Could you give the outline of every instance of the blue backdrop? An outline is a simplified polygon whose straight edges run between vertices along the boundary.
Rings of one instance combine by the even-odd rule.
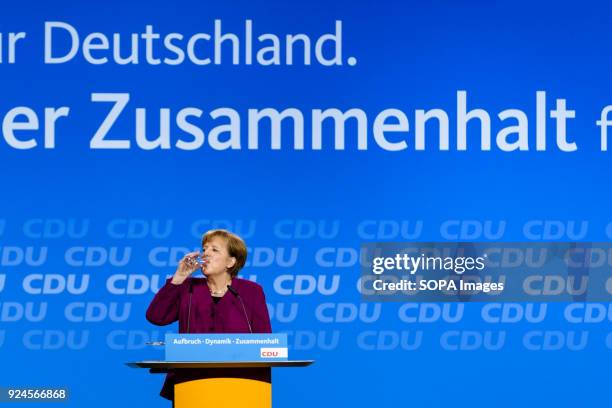
[[[39,145],[23,151],[0,139],[0,169],[3,175],[0,211],[0,354],[4,363],[0,386],[68,386],[72,394],[68,406],[169,406],[158,394],[163,378],[124,366],[125,361],[162,358],[162,352],[143,345],[178,327],[154,327],[143,318],[156,289],[187,249],[198,248],[201,234],[211,227],[227,228],[244,237],[250,249],[250,262],[241,274],[263,284],[275,331],[289,332],[290,357],[316,359],[312,368],[274,370],[274,406],[331,406],[604,406],[610,403],[605,364],[611,347],[609,303],[598,304],[605,314],[589,323],[568,320],[568,303],[518,305],[519,321],[489,321],[481,304],[445,304],[361,303],[357,287],[360,270],[356,255],[362,241],[609,241],[612,231],[609,214],[611,159],[600,147],[600,110],[612,103],[611,10],[608,2],[534,2],[264,1],[203,2],[189,1],[83,2],[59,1],[35,3],[26,1],[3,5],[1,21],[0,112],[3,116],[17,105],[30,107],[43,123],[45,107],[70,106],[70,116],[57,120],[55,149],[43,149],[43,130],[30,131]],[[314,40],[335,30],[335,21],[342,21],[343,65],[305,64],[301,57],[292,65],[231,64],[231,51],[224,51],[222,64],[147,65],[141,48],[139,65],[95,64],[85,61],[82,51],[64,64],[44,64],[44,22],[59,21],[72,25],[83,39],[90,32],[120,33],[127,45],[129,33],[142,33],[149,24],[160,34],[213,32],[215,18],[223,22],[223,31],[241,33],[248,18],[258,34],[307,34]],[[390,107],[405,111],[412,124],[405,151],[391,152],[376,147],[371,137],[367,151],[357,149],[355,122],[347,123],[345,150],[333,149],[334,127],[324,126],[324,149],[309,149],[295,150],[290,135],[277,151],[263,135],[258,149],[226,150],[144,150],[135,146],[135,108],[147,108],[147,136],[153,140],[160,132],[160,108],[169,108],[172,115],[186,106],[203,110],[202,119],[190,119],[209,132],[211,110],[229,106],[242,114],[240,128],[246,133],[247,109],[295,108],[307,114],[313,109],[363,109],[371,124],[378,113]],[[493,137],[501,127],[494,115],[507,108],[523,109],[529,116],[530,150],[522,151],[480,150],[478,125],[468,127],[468,151],[458,151],[453,138],[457,91],[468,91],[468,109],[485,108],[492,116]],[[547,151],[534,150],[536,91],[546,91],[551,109],[559,97],[577,114],[567,124],[568,139],[578,144],[577,152],[560,152],[551,138]],[[435,135],[422,152],[414,149],[414,109],[445,109],[451,120],[451,150],[440,152]],[[90,141],[112,104],[91,102],[91,93],[130,93],[130,102],[109,133],[109,138],[133,140],[131,149],[90,149]],[[14,64],[8,61],[8,32],[27,32],[17,45]],[[54,38],[54,53],[67,53],[71,45],[65,33]],[[172,140],[183,137],[172,116]],[[262,122],[259,135],[270,134],[270,124]],[[210,53],[213,46],[202,43],[199,52]],[[28,130],[14,131],[24,141]]]

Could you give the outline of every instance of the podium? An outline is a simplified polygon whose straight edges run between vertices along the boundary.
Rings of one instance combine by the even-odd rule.
[[[286,360],[284,361],[259,361],[201,362],[143,361],[126,363],[129,367],[138,368],[147,368],[152,373],[166,373],[171,371],[181,376],[185,380],[174,385],[174,408],[193,408],[197,407],[226,408],[242,407],[257,408],[270,408],[272,404],[271,367],[304,367],[312,364],[314,360]]]

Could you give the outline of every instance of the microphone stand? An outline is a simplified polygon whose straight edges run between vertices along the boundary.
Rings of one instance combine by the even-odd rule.
[[[253,332],[251,324],[248,318],[248,317],[244,303],[242,299],[237,290],[232,287],[231,285],[227,285],[228,290],[240,301],[244,315],[246,321],[250,332],[252,334]]]
[[[187,329],[187,333],[190,333],[190,319],[191,309],[193,290],[193,282],[192,278],[190,278],[189,287],[189,295],[188,314]]]

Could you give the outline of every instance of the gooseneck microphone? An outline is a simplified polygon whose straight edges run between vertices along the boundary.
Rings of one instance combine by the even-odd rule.
[[[226,286],[230,292],[239,300],[243,310],[244,316],[249,328],[250,333],[252,334],[253,332],[250,321],[249,321],[245,306],[243,301],[237,290],[230,285]]]
[[[189,287],[189,297],[188,312],[187,329],[187,333],[190,333],[190,319],[191,309],[193,290],[193,278],[190,278]]]

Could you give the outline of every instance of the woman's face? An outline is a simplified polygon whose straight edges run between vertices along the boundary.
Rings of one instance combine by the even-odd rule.
[[[205,276],[217,275],[221,275],[225,273],[229,273],[229,269],[235,264],[236,260],[235,258],[230,256],[228,252],[227,243],[224,238],[217,236],[207,240],[203,247],[203,255],[202,257],[205,262],[202,271]]]

